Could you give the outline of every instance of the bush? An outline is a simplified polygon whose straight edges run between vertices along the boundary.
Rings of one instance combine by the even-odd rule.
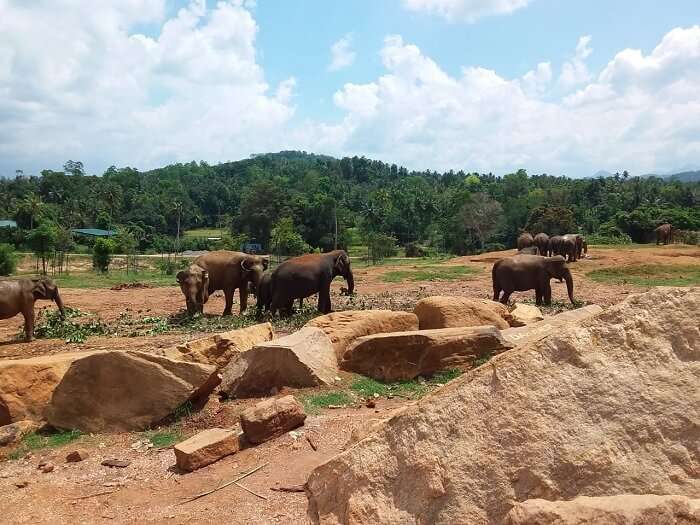
[[[95,242],[93,248],[93,268],[101,272],[107,272],[112,259],[112,255],[114,252],[115,245],[111,240],[103,238],[98,238]]]
[[[155,263],[157,268],[165,275],[174,275],[178,271],[186,269],[190,266],[190,260],[184,258],[180,258],[176,260],[174,257],[169,257],[165,258],[161,258]]]
[[[16,269],[17,258],[13,248],[7,244],[0,244],[0,276],[7,276],[12,274]]]
[[[612,236],[602,235],[599,233],[593,234],[586,237],[586,242],[590,245],[619,245],[632,244],[632,240],[629,235],[622,233],[618,234],[620,235]]]
[[[425,257],[429,255],[429,250],[424,246],[416,242],[410,242],[405,245],[405,257]]]

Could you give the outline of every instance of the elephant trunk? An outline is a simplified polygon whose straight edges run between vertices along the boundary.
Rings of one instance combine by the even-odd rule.
[[[571,303],[575,304],[573,292],[574,292],[574,288],[573,281],[571,273],[568,270],[567,272],[564,276],[564,279],[566,283],[567,288],[567,292]]]
[[[354,277],[351,269],[348,269],[344,277],[345,277],[346,280],[348,285],[348,289],[347,294],[351,296],[354,292]]]
[[[63,302],[58,290],[56,290],[55,294],[53,298],[53,299],[57,306],[60,312],[61,318],[61,319],[65,319],[65,310]]]

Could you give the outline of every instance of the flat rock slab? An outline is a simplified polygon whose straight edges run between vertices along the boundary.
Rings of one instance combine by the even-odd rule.
[[[508,329],[511,317],[506,306],[500,303],[488,300],[449,296],[433,296],[422,299],[415,305],[414,312],[419,320],[419,326],[420,330],[492,325],[500,329]]]
[[[258,345],[252,349],[241,354],[227,365],[222,372],[223,377],[220,389],[222,393],[231,398],[241,398],[268,395],[273,388],[292,387],[299,388],[310,387],[333,383],[338,371],[337,359],[330,340],[323,330],[313,327],[306,327],[288,336]]]
[[[256,345],[273,339],[274,333],[272,325],[269,322],[216,334],[187,342],[165,351],[165,356],[187,361],[213,365],[220,369],[226,366],[234,356],[251,349]]]
[[[544,320],[544,317],[541,311],[537,306],[517,303],[511,312],[512,319],[510,324],[515,327],[526,326]]]
[[[619,495],[603,497],[591,497],[581,496],[569,501],[549,501],[541,499],[528,500],[517,504],[506,517],[505,525],[578,525],[585,524],[608,525],[700,525],[700,499],[692,499],[682,496],[645,494],[647,495]]]
[[[510,349],[512,345],[503,339],[499,330],[492,326],[451,328],[379,334],[358,338],[348,349],[341,364],[342,369],[384,381],[411,379],[421,375],[430,375],[437,371],[455,367],[475,365],[479,359],[486,358]]]
[[[218,428],[212,428],[201,432],[190,438],[178,444],[174,447],[174,451],[176,459],[176,463],[179,468],[186,471],[193,471],[215,462],[222,458],[240,451],[240,443],[239,434],[237,431]]]
[[[338,361],[340,362],[348,346],[359,337],[381,333],[410,331],[418,329],[418,318],[414,313],[386,310],[352,310],[335,312],[317,317],[309,321],[305,326],[321,328],[329,337],[333,345]]]
[[[595,305],[588,305],[581,308],[566,311],[547,318],[542,321],[533,323],[526,326],[509,328],[500,332],[506,340],[517,345],[522,345],[543,339],[549,335],[554,334],[561,330],[565,325],[572,324],[577,324],[603,311],[602,307]]]
[[[294,396],[289,395],[284,397],[265,400],[244,411],[241,416],[241,424],[247,441],[254,444],[258,444],[282,435],[287,432],[302,425],[306,418],[303,407]]]
[[[46,418],[44,412],[51,399],[54,389],[59,383],[72,363],[76,360],[97,353],[89,350],[89,352],[70,352],[54,355],[23,359],[0,361],[0,425],[5,425],[22,420],[42,421]]]
[[[143,430],[159,422],[187,401],[206,397],[218,384],[220,379],[214,366],[172,360],[164,357],[138,352],[109,351],[94,354],[75,360],[56,387],[46,413],[49,423],[58,428],[73,429],[89,432]]]
[[[699,465],[700,379],[700,287],[688,288],[659,288],[632,296],[585,320],[564,326],[543,339],[498,355],[486,365],[468,372],[399,413],[370,436],[313,470],[307,482],[309,516],[314,523],[332,524],[367,523],[501,525],[515,504],[532,499],[571,500],[579,496],[607,496],[613,494],[675,494],[696,499],[700,493]]]

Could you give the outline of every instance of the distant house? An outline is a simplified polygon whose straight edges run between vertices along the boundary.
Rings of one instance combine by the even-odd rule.
[[[17,228],[17,224],[16,221],[12,220],[0,220],[0,228]]]
[[[92,228],[88,228],[84,229],[71,229],[72,233],[76,235],[80,235],[90,237],[112,237],[117,235],[117,232],[113,230],[107,230]]]

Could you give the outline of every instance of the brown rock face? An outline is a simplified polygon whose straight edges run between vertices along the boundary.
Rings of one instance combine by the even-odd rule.
[[[320,328],[306,327],[288,336],[261,344],[233,359],[222,371],[223,378],[220,391],[232,398],[254,397],[260,395],[268,395],[271,389],[275,388],[279,389],[285,386],[300,388],[332,383],[338,372],[336,357],[329,338]]]
[[[177,465],[180,469],[188,471],[193,471],[215,462],[224,457],[235,453],[239,451],[240,447],[239,435],[235,431],[218,428],[212,428],[201,432],[190,438],[178,444],[174,447],[174,451]]]
[[[424,330],[374,335],[359,338],[348,348],[340,365],[343,370],[351,371],[384,381],[389,381],[414,378],[420,375],[430,375],[439,370],[466,365],[472,366],[480,359],[500,353],[513,347],[501,337],[499,330],[492,326],[471,327]]]
[[[36,422],[29,420],[23,420],[8,425],[0,426],[0,447],[13,445],[19,442],[23,437],[39,428],[39,426]]]
[[[529,325],[544,320],[544,316],[537,306],[518,303],[514,309],[510,312],[512,317],[511,325],[516,327]]]
[[[565,327],[539,341],[509,351],[448,384],[391,419],[381,429],[313,471],[308,480],[309,515],[317,524],[362,523],[501,524],[516,502],[537,498],[569,500],[581,495],[594,496],[659,493],[696,497],[700,494],[700,436],[698,424],[700,417],[700,288],[659,288],[634,296],[582,322]]]
[[[381,333],[410,331],[418,329],[418,318],[413,313],[385,310],[359,310],[357,311],[347,311],[335,312],[317,317],[309,321],[306,326],[321,328],[329,337],[333,345],[338,361],[340,361],[349,345],[359,337]]]
[[[446,296],[433,296],[418,301],[414,311],[419,320],[419,326],[421,330],[475,326],[492,325],[500,329],[509,328],[510,315],[506,306],[500,303],[488,300]]]
[[[519,346],[538,341],[550,335],[557,333],[565,327],[569,325],[579,323],[603,311],[601,307],[597,305],[588,305],[581,308],[565,311],[556,315],[549,317],[542,321],[529,324],[525,326],[509,328],[501,332],[502,336],[508,341]]]
[[[258,444],[279,436],[303,424],[306,418],[303,407],[294,396],[289,395],[281,398],[275,398],[262,401],[241,414],[241,424],[246,438],[250,443]]]
[[[171,358],[200,363],[213,365],[220,369],[226,366],[234,356],[251,349],[257,344],[272,340],[274,336],[272,325],[268,323],[263,323],[244,328],[216,334],[184,343],[166,351],[165,355]]]
[[[71,352],[56,355],[14,360],[0,361],[0,425],[6,425],[14,421],[29,419],[36,421],[45,420],[44,411],[50,400],[54,389],[74,360],[93,354],[95,352]]]
[[[549,501],[541,499],[529,500],[518,504],[507,514],[506,525],[578,525],[586,523],[600,525],[683,525],[700,524],[700,499],[690,499],[682,496],[650,495],[622,495],[603,497],[591,497],[581,496],[570,501]]]
[[[162,420],[186,401],[208,395],[218,385],[219,379],[214,366],[178,361],[145,353],[112,351],[94,354],[74,361],[53,393],[52,400],[46,411],[48,422],[59,428],[77,429],[88,432],[142,430]]]

